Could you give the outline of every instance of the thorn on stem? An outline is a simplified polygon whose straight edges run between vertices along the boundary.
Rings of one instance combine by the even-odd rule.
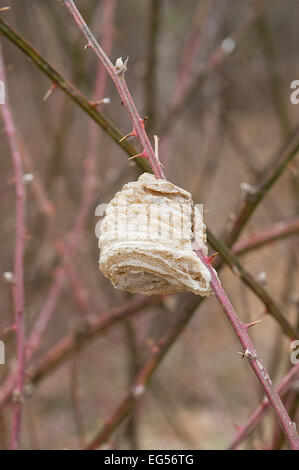
[[[140,123],[143,127],[144,129],[145,125],[145,122],[149,119],[148,116],[145,116],[143,119],[142,118]]]
[[[134,128],[131,132],[121,138],[118,142],[120,143],[124,140],[130,137],[137,137],[137,134],[135,129]]]
[[[253,326],[261,322],[261,320],[256,320],[256,321],[249,323],[244,324],[244,325],[247,330]]]
[[[219,255],[219,252],[215,252],[215,253],[208,257],[207,256],[207,260],[211,265],[217,255]]]
[[[91,49],[91,47],[90,43],[88,43],[84,46],[84,50],[85,50],[90,47]]]
[[[57,87],[58,87],[57,83],[55,83],[53,82],[50,89],[47,91],[43,98],[43,101],[46,101]]]
[[[142,157],[148,159],[148,157],[145,151],[142,152],[142,153],[129,157],[130,158],[127,160],[132,160],[133,159]]]
[[[7,11],[11,9],[11,7],[7,6],[8,7],[4,7],[0,8],[0,13],[5,12],[3,11]]]

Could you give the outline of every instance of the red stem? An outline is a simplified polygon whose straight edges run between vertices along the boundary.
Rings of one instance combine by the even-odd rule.
[[[28,339],[27,344],[26,359],[28,364],[30,362],[36,349],[40,346],[41,339],[47,327],[52,316],[60,294],[65,282],[65,274],[68,274],[68,270],[64,269],[66,264],[72,259],[78,245],[93,200],[94,178],[94,170],[96,154],[96,149],[95,132],[90,140],[90,144],[84,164],[85,170],[81,204],[78,210],[77,216],[71,229],[67,236],[67,245],[60,254],[61,258],[60,266],[55,271],[53,280],[48,294]],[[113,28],[111,23],[114,10],[112,4],[112,0],[110,0],[110,10],[106,17],[105,31],[103,35],[107,49],[110,49],[112,42],[112,32]],[[13,388],[17,376],[13,370],[6,379],[0,395],[0,403],[6,400]],[[104,96],[106,79],[105,74],[98,72],[96,87],[96,94],[100,97]],[[106,24],[109,19],[110,23]]]
[[[88,41],[88,44],[93,50],[99,58],[106,68],[112,79],[118,91],[122,101],[129,114],[133,124],[133,129],[143,148],[142,156],[148,159],[151,166],[156,177],[159,178],[165,179],[165,177],[159,161],[156,157],[144,127],[144,121],[139,115],[125,80],[124,73],[126,68],[125,63],[122,69],[118,70],[112,63],[91,32],[74,3],[73,0],[58,0],[64,4],[73,17],[78,26]]]
[[[276,240],[299,232],[299,219],[298,217],[293,220],[285,222],[280,222],[276,224],[272,227],[268,229],[264,230],[260,232],[255,232],[251,234],[246,238],[242,239],[234,244],[232,251],[236,254],[242,254],[256,248],[268,243],[272,242]]]
[[[15,317],[15,327],[17,338],[17,361],[18,365],[16,386],[14,395],[15,401],[13,408],[13,421],[12,428],[11,449],[14,450],[20,448],[20,439],[22,408],[22,403],[24,387],[25,371],[26,360],[25,355],[25,332],[24,309],[24,287],[23,262],[24,250],[25,228],[25,196],[21,158],[17,143],[16,131],[13,119],[8,102],[8,97],[6,92],[5,102],[2,106],[2,114],[5,126],[6,133],[8,137],[14,168],[16,191],[16,234],[15,247],[14,270],[14,278],[13,293]],[[6,83],[4,64],[2,52],[2,47],[0,42],[0,80],[4,83]]]

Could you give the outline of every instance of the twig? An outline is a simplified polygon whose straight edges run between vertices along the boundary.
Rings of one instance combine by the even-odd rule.
[[[17,142],[16,131],[14,122],[8,102],[8,97],[6,92],[5,102],[2,106],[2,114],[9,143],[14,167],[16,191],[16,230],[13,291],[15,318],[15,327],[17,338],[17,360],[18,364],[16,388],[14,392],[15,400],[13,407],[13,417],[11,447],[12,450],[19,449],[20,445],[21,420],[22,416],[22,404],[24,388],[25,369],[26,365],[25,342],[24,294],[24,278],[23,265],[24,251],[25,229],[25,194],[21,158]],[[6,84],[5,69],[1,42],[0,44],[0,80]]]
[[[46,299],[32,330],[27,343],[27,362],[30,362],[34,353],[38,349],[42,337],[47,327],[53,313],[60,294],[65,282],[65,274],[70,274],[70,261],[78,244],[93,200],[94,190],[94,170],[96,154],[96,150],[95,146],[96,142],[95,129],[91,129],[93,137],[90,141],[90,147],[84,163],[85,171],[82,194],[82,199],[73,226],[67,236],[68,241],[67,245],[60,245],[61,264],[55,271],[53,281]],[[106,80],[105,74],[98,72],[96,83],[96,93],[104,93]],[[110,49],[112,38],[111,27],[111,22],[106,25],[109,34],[104,34],[104,38],[108,48]],[[5,397],[10,389],[14,379],[9,375],[3,388]],[[84,307],[82,300],[76,291],[75,299],[80,308]],[[114,2],[109,1],[109,13],[112,19],[114,10],[113,5]],[[74,278],[70,277],[72,287]]]
[[[296,411],[299,403],[299,399],[298,394],[296,390],[291,390],[286,394],[285,401],[285,405],[287,410],[290,417],[295,421],[296,417]],[[274,429],[272,441],[270,448],[272,450],[280,450],[282,447],[284,443],[284,437],[280,427],[275,422],[274,425]]]
[[[158,305],[161,301],[161,297],[157,296],[152,296],[135,300],[120,307],[115,308],[104,314],[94,323],[86,324],[84,329],[80,328],[74,333],[68,334],[52,347],[52,349],[42,357],[34,368],[28,370],[27,375],[28,380],[35,384],[37,383],[73,356],[77,348],[81,349],[89,344],[101,334],[114,325],[135,314],[145,312],[147,307]],[[0,391],[0,405],[4,404],[10,396],[15,383],[15,375],[13,371],[7,378]]]
[[[210,75],[213,72],[223,65],[234,50],[237,43],[241,41],[251,29],[252,27],[263,10],[262,5],[254,10],[246,20],[240,25],[236,29],[230,36],[232,48],[228,50],[224,47],[222,42],[213,50],[204,66],[201,67],[191,84],[185,91],[181,98],[177,101],[175,105],[170,108],[161,126],[160,133],[161,137],[167,134],[188,107],[188,106],[194,99],[204,82]]]
[[[194,13],[195,20],[194,24],[188,36],[182,53],[175,85],[172,93],[169,105],[169,110],[176,106],[182,99],[185,92],[190,84],[192,73],[192,68],[195,56],[199,48],[201,40],[201,22],[198,20],[200,12],[202,8],[202,3],[201,1]],[[174,136],[174,134],[169,133],[165,135],[161,141],[161,152],[163,155],[163,159],[164,163],[168,162],[171,146]],[[206,7],[205,2],[203,7]]]
[[[80,400],[79,378],[78,369],[78,362],[79,358],[77,353],[72,358],[70,366],[69,375],[70,373],[69,382],[69,391],[71,400],[72,413],[79,445],[82,449],[85,444],[85,429],[84,422]]]
[[[283,221],[276,224],[272,227],[259,232],[254,232],[250,234],[245,238],[238,241],[233,245],[232,252],[239,255],[255,249],[277,240],[299,233],[299,217],[289,221]]]
[[[291,339],[296,339],[299,335],[296,330],[283,315],[278,307],[271,297],[259,282],[257,282],[251,274],[246,271],[236,256],[231,253],[229,249],[214,236],[210,230],[208,230],[208,238],[211,245],[221,256],[224,261],[231,267],[233,272],[251,289],[264,304],[268,313],[272,315],[279,324],[286,335]]]
[[[94,323],[86,324],[84,329],[79,329],[74,333],[67,335],[56,344],[44,357],[40,359],[38,363],[33,369],[28,371],[28,379],[35,384],[42,380],[44,377],[61,365],[71,357],[76,348],[81,349],[92,342],[101,334],[106,331],[114,325],[138,313],[145,313],[147,308],[157,305],[162,301],[160,296],[149,297],[136,299],[121,306],[114,308],[105,314],[101,315]],[[3,400],[3,396],[0,400],[0,404]]]
[[[98,448],[105,442],[106,442],[112,433],[123,421],[130,412],[135,403],[136,400],[142,396],[145,391],[147,385],[153,374],[163,359],[170,347],[181,333],[183,329],[190,317],[190,312],[185,312],[178,324],[170,328],[163,338],[162,338],[152,347],[152,353],[139,372],[129,392],[106,422],[103,427],[90,442],[86,448],[90,450]]]
[[[238,432],[236,436],[230,445],[228,449],[235,449],[246,439],[261,420],[264,416],[269,408],[270,403],[266,398],[257,408],[252,414],[248,421]],[[283,396],[290,388],[295,381],[299,376],[299,363],[291,369],[281,382],[276,389],[280,396]]]
[[[268,82],[270,86],[275,110],[278,119],[279,121],[283,139],[289,138],[292,128],[291,122],[288,111],[287,101],[283,92],[284,86],[280,70],[279,62],[276,53],[273,35],[265,12],[258,18],[257,25],[257,30],[263,50],[268,70]]]
[[[133,323],[129,317],[124,323],[124,329],[125,331],[128,354],[128,369],[127,373],[128,381],[129,388],[139,370],[139,361],[140,361],[138,344],[136,336],[136,332]],[[129,445],[132,450],[139,450],[139,425],[138,427],[139,408],[138,403],[135,403],[133,407],[132,412],[126,424],[126,434]]]
[[[48,62],[23,38],[15,31],[0,17],[0,31],[26,55],[33,61],[42,72],[50,78],[51,82],[56,83],[59,88],[65,93],[91,118],[130,156],[135,156],[137,151],[133,145],[125,139],[120,141],[123,135],[112,122],[103,116],[96,108],[94,104],[86,99],[79,90],[63,76]],[[149,166],[144,158],[135,158],[136,163],[138,163],[144,171],[151,171]]]
[[[225,244],[229,247],[231,247],[246,224],[256,208],[287,167],[290,162],[296,155],[299,149],[299,130],[293,132],[291,139],[288,140],[282,151],[279,152],[279,158],[274,166],[271,164],[270,168],[266,171],[263,179],[257,187],[249,187],[244,197],[244,200],[241,207],[235,217],[235,220],[232,227],[229,232],[225,237]]]

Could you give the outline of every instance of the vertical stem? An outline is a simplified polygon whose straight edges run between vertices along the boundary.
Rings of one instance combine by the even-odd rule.
[[[15,401],[13,407],[13,421],[12,430],[11,449],[18,449],[20,446],[20,437],[23,393],[24,389],[25,367],[25,333],[24,310],[24,292],[23,269],[24,243],[25,234],[24,219],[24,214],[25,194],[24,190],[21,158],[17,143],[16,132],[14,123],[9,106],[7,95],[1,109],[6,131],[8,137],[14,168],[16,191],[16,234],[15,247],[13,292],[15,316],[15,324],[17,339],[17,360],[18,364],[17,381],[14,397]],[[4,83],[6,83],[3,57],[1,43],[0,44],[0,80]]]

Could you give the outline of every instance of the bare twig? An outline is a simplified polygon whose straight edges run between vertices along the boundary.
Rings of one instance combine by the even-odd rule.
[[[235,243],[232,250],[234,253],[239,255],[258,248],[267,244],[269,244],[277,240],[297,234],[299,231],[299,218],[294,218],[293,220],[287,221],[283,221],[276,224],[272,227],[259,232],[254,232],[248,235],[247,237],[240,240]]]
[[[29,380],[36,384],[51,372],[61,365],[71,357],[76,348],[81,349],[92,342],[101,334],[106,331],[114,325],[138,313],[145,312],[147,308],[157,305],[162,301],[160,296],[149,297],[136,299],[123,305],[120,307],[114,308],[105,314],[101,315],[95,322],[86,325],[84,329],[80,328],[74,333],[68,334],[55,345],[45,356],[40,359],[38,363],[33,369],[28,371],[28,376]],[[0,396],[0,403],[2,402]]]
[[[223,46],[223,41],[213,50],[207,61],[200,69],[192,82],[173,106],[171,106],[162,124],[160,131],[160,135],[163,136],[167,134],[188,107],[188,106],[194,99],[203,84],[210,74],[222,66],[233,51],[234,51],[236,44],[240,42],[251,30],[263,9],[262,5],[261,7],[255,9],[245,21],[237,27],[235,31],[230,36],[230,42],[233,46],[228,49]]]
[[[48,62],[23,38],[15,31],[0,17],[0,31],[26,55],[32,60],[43,73],[65,93],[90,117],[124,150],[130,156],[135,156],[137,152],[135,147],[125,139],[121,141],[123,135],[111,121],[104,117],[104,115],[97,110],[93,102],[88,101],[79,90],[63,76]],[[135,160],[141,167],[145,171],[151,171],[149,166],[144,158],[136,158]]]
[[[159,295],[135,300],[116,308],[114,308],[105,314],[101,315],[97,321],[85,325],[85,328],[79,328],[74,332],[68,334],[52,347],[49,352],[44,355],[33,368],[28,370],[27,375],[28,380],[35,384],[42,380],[46,376],[72,357],[78,348],[81,349],[89,344],[101,334],[114,325],[138,313],[145,312],[147,307],[154,306],[160,303],[162,299]],[[15,375],[13,371],[7,378],[0,391],[0,405],[2,405],[9,399],[15,383]]]
[[[279,308],[267,292],[259,282],[255,280],[253,276],[248,272],[244,268],[236,256],[231,253],[229,249],[214,236],[210,230],[208,230],[208,238],[211,245],[217,252],[221,254],[222,259],[231,267],[233,272],[251,289],[264,304],[268,313],[272,315],[279,324],[284,332],[290,339],[294,339],[298,337],[298,333],[296,330],[283,315]]]
[[[256,187],[248,187],[241,207],[235,217],[235,220],[232,227],[229,232],[225,237],[225,243],[229,248],[234,243],[243,228],[256,208],[287,167],[288,165],[296,155],[299,149],[299,129],[292,133],[292,138],[288,140],[282,151],[278,153],[279,157],[274,165],[272,164],[265,173],[264,177],[260,184]]]
[[[26,362],[25,345],[25,329],[24,306],[24,280],[23,263],[24,251],[25,229],[25,195],[21,157],[18,146],[15,126],[8,102],[8,97],[6,92],[5,102],[2,106],[2,114],[5,126],[7,136],[9,141],[14,168],[16,191],[16,231],[15,250],[13,291],[15,318],[15,327],[17,338],[17,356],[18,366],[16,387],[14,392],[15,400],[13,408],[13,421],[12,430],[11,449],[19,449],[20,445],[20,438],[23,394]],[[0,42],[0,80],[4,83],[6,83],[4,62],[2,52],[2,46]]]

